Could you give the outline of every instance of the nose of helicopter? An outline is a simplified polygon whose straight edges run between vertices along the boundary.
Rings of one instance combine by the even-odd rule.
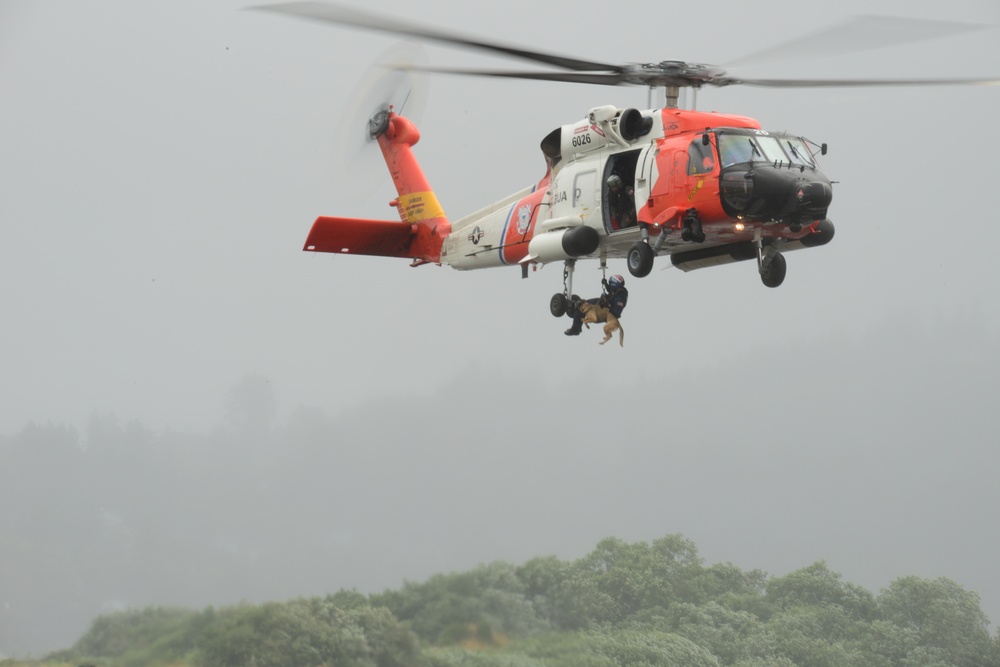
[[[766,221],[798,222],[808,219],[824,219],[832,200],[832,189],[829,179],[816,169],[803,170],[773,165],[755,165],[749,169],[739,169],[722,174],[722,197],[724,206],[730,214]]]

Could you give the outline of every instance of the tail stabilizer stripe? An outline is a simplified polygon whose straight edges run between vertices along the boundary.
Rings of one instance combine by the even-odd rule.
[[[400,196],[400,211],[408,223],[415,223],[438,218],[445,219],[445,214],[433,191],[407,193]]]

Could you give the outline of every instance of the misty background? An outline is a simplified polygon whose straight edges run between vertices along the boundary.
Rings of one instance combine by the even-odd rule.
[[[847,580],[877,590],[898,576],[948,577],[977,592],[994,624],[1000,617],[996,402],[1000,386],[995,207],[998,88],[821,91],[706,90],[698,94],[698,107],[754,116],[767,128],[799,132],[831,147],[820,166],[837,183],[831,212],[838,234],[828,247],[789,254],[785,285],[763,288],[751,263],[684,274],[669,268],[635,280],[617,263],[630,288],[625,349],[597,346],[598,333],[567,340],[546,305],[561,285],[561,264],[548,265],[521,281],[517,269],[467,273],[382,259],[308,255],[300,247],[317,214],[384,217],[393,193],[381,166],[363,188],[342,177],[343,119],[370,63],[399,40],[242,11],[244,4],[8,1],[0,3],[0,529],[0,653],[22,655],[69,646],[98,613],[153,604],[197,607],[322,594],[343,587],[369,592],[498,559],[520,562],[541,554],[577,558],[606,536],[645,541],[678,531],[694,541],[705,558],[780,575],[823,558]],[[716,3],[709,18],[698,7],[635,3],[635,17],[597,5],[473,5],[385,1],[380,10],[540,49],[612,62],[682,59],[720,64],[859,12],[1000,24],[993,3],[964,1],[920,8],[886,0],[802,9],[801,2]],[[448,215],[457,218],[542,177],[541,137],[600,104],[644,107],[645,90],[435,77],[431,80],[416,153]],[[747,70],[761,76],[995,76],[1000,48],[993,29],[906,46]],[[428,45],[434,65],[510,66],[493,58]],[[594,263],[577,269],[577,292],[598,292],[600,273]]]

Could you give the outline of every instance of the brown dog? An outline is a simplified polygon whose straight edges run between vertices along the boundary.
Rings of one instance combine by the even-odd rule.
[[[589,329],[589,323],[605,323],[603,329],[605,337],[600,343],[602,345],[610,340],[615,330],[619,330],[620,346],[623,346],[624,330],[618,318],[614,315],[606,308],[600,305],[583,302],[579,306],[579,310],[584,316],[582,319],[583,324]]]

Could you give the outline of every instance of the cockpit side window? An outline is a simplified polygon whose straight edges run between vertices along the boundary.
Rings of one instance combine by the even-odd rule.
[[[703,142],[702,135],[698,135],[690,144],[688,150],[688,174],[693,175],[711,173],[715,167],[715,157],[711,143],[706,146]]]

